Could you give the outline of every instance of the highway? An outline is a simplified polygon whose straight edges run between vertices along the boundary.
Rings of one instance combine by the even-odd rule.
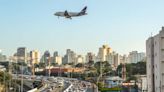
[[[41,81],[43,85],[41,86],[43,87],[38,88],[38,92],[98,92],[98,89],[96,85],[92,83],[80,80],[74,78],[58,77],[51,77],[41,76],[37,76],[33,77],[29,75],[30,76],[26,75],[22,75],[24,76],[23,79],[25,81],[24,83],[32,84],[32,83],[28,83],[31,81],[32,82],[32,80],[34,80]],[[20,75],[14,75],[13,79],[14,78],[19,80],[21,79]],[[28,82],[27,82],[28,79],[30,81]]]

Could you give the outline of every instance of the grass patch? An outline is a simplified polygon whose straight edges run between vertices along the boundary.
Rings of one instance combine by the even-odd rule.
[[[115,92],[119,91],[118,92],[122,90],[123,89],[119,87],[116,87],[112,88],[100,88],[100,91],[103,92],[108,92],[117,91]]]

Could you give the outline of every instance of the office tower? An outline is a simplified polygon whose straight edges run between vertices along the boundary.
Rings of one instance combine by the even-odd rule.
[[[108,45],[103,45],[103,46],[99,48],[98,56],[96,57],[100,60],[98,61],[106,61],[106,56],[113,51],[112,50]]]
[[[156,35],[147,39],[146,44],[146,48],[147,64],[147,76],[148,92],[164,92],[164,27],[161,28],[163,29],[159,32],[160,33]]]
[[[136,51],[132,51],[131,53],[130,51],[128,57],[129,63],[135,63],[143,61],[145,58],[145,53],[141,52],[139,53]]]
[[[36,50],[32,50],[34,51],[30,51],[30,54],[31,64],[38,64],[39,63],[40,55],[38,51]]]
[[[44,62],[46,65],[47,66],[50,62],[50,52],[49,51],[45,51],[43,56],[44,60]]]
[[[128,57],[125,55],[121,56],[120,54],[120,63],[124,64],[122,63],[128,63]]]
[[[58,52],[56,50],[53,55],[53,57],[57,57],[58,56]]]
[[[50,63],[51,65],[50,60],[50,56],[51,58],[50,53],[48,50],[44,52],[44,62],[46,66],[45,68],[46,70],[45,74],[47,75],[45,76],[50,76]]]
[[[4,55],[2,54],[2,50],[0,50],[0,62],[3,62],[7,60],[7,59],[6,55]]]
[[[56,61],[58,57],[59,56],[57,51],[56,50],[53,54],[53,57],[51,57],[52,59],[51,58],[51,63],[55,64],[57,61]],[[57,58],[56,59],[56,57],[57,57]]]
[[[27,57],[27,52],[26,47],[19,47],[17,50],[17,58],[18,62],[23,62],[27,63],[27,59],[26,61]]]
[[[82,55],[78,55],[76,59],[76,64],[80,63],[84,63],[84,57]]]
[[[45,63],[44,58],[44,54],[43,54],[40,59],[40,63]]]
[[[76,59],[76,54],[73,50],[72,52],[71,49],[67,49],[66,51],[66,55],[64,55],[63,60],[63,64],[73,63],[74,65],[76,62],[75,63]]]
[[[87,63],[91,61],[96,62],[96,57],[94,53],[90,52],[88,54],[87,52],[86,59],[85,63]]]
[[[59,64],[57,65],[62,65],[62,57],[60,56],[56,56],[55,59],[55,63]]]
[[[106,57],[106,61],[111,65],[116,68],[119,64],[120,66],[120,55],[118,53],[114,52],[107,54]]]
[[[116,68],[119,64],[120,66],[120,56],[117,52],[117,54],[115,54],[114,59],[114,65]]]

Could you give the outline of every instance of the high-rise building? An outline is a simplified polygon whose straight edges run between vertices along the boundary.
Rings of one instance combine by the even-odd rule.
[[[50,52],[49,51],[45,51],[44,54],[43,58],[44,56],[44,62],[46,65],[47,66],[50,62]]]
[[[125,55],[121,56],[120,54],[120,63],[124,64],[122,63],[128,63],[128,57]]]
[[[48,50],[44,52],[44,57],[43,55],[44,59],[44,62],[46,66],[46,68],[45,66],[46,71],[45,73],[47,77],[49,75],[50,77],[50,64],[51,66],[50,58],[51,60],[50,52]]]
[[[147,64],[147,80],[148,92],[164,92],[164,27],[161,28],[163,29],[159,32],[160,33],[156,35],[147,39],[146,44],[146,48]]]
[[[38,64],[40,59],[40,55],[38,51],[36,50],[32,50],[34,51],[30,51],[30,55],[31,63],[29,64]]]
[[[74,51],[69,50],[71,49],[67,49],[66,54],[63,58],[63,64],[74,63],[75,65],[76,61],[76,53],[74,53]]]
[[[113,51],[112,50],[108,45],[103,45],[103,46],[99,48],[99,50],[97,58],[99,61],[106,61],[106,56]]]
[[[120,66],[120,56],[117,52],[117,54],[115,54],[114,59],[114,65],[116,68],[119,64]]]
[[[1,49],[0,52],[0,61],[6,61],[7,59],[6,55],[3,55]]]
[[[106,56],[106,58],[107,60],[110,65],[114,65],[114,58],[116,53],[114,52],[111,53]]]
[[[61,57],[59,56],[57,51],[55,51],[53,55],[53,57],[51,57],[51,63],[56,63],[58,61],[56,61],[58,57]],[[57,58],[56,59],[56,57],[57,57]]]
[[[146,56],[145,53],[142,52],[138,53],[137,51],[133,51],[129,53],[128,58],[128,62],[131,63],[135,63],[140,62],[144,60]]]
[[[27,63],[27,59],[26,61],[27,57],[27,51],[26,47],[19,47],[17,50],[17,58],[18,62],[23,62]]]
[[[84,63],[84,57],[82,55],[78,55],[76,59],[76,64],[80,63]]]
[[[85,63],[88,63],[90,61],[94,61],[95,62],[96,61],[96,57],[94,53],[90,52],[88,54],[87,52],[86,59]]]
[[[62,57],[60,56],[56,56],[55,59],[55,63],[57,63],[59,65],[63,64],[62,63]]]
[[[57,57],[58,56],[58,52],[56,50],[53,55],[53,57]]]
[[[107,60],[109,64],[116,68],[119,64],[120,66],[120,55],[118,53],[114,52],[110,53],[106,55],[106,62]]]

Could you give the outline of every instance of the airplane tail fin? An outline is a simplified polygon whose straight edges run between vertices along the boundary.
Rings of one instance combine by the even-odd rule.
[[[81,11],[80,13],[83,14],[85,14],[87,9],[87,6],[85,6]]]

